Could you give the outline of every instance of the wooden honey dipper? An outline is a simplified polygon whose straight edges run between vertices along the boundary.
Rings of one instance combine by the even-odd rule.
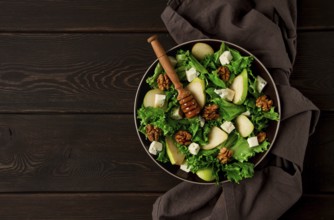
[[[175,88],[178,92],[178,95],[177,100],[178,100],[181,107],[181,109],[187,118],[191,118],[199,114],[201,109],[191,92],[183,88],[183,84],[180,81],[172,65],[171,64],[169,59],[164,49],[158,40],[158,39],[157,35],[154,35],[147,39],[147,40],[151,45],[159,61],[166,73],[169,78],[172,82]]]

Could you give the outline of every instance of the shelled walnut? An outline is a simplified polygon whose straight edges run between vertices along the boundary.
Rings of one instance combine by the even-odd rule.
[[[218,69],[218,74],[222,80],[226,82],[227,81],[230,79],[230,72],[228,68],[229,67],[224,66],[220,66]]]
[[[221,148],[219,153],[217,157],[219,161],[223,164],[225,164],[229,161],[233,154],[233,151],[232,150],[228,150],[226,147],[222,147],[224,148]]]
[[[256,101],[256,106],[260,108],[264,111],[269,111],[273,104],[273,101],[269,99],[268,99],[266,95],[261,95],[263,96],[258,97]]]
[[[146,125],[146,133],[148,138],[151,142],[156,141],[158,141],[161,134],[162,134],[162,130],[161,129],[150,124]]]
[[[160,74],[157,79],[158,88],[163,91],[166,90],[168,90],[170,88],[171,82],[167,75],[165,74]]]
[[[188,145],[191,144],[191,140],[192,136],[188,131],[183,130],[179,130],[175,135],[175,141],[180,144],[184,145]]]
[[[203,111],[202,116],[206,121],[218,119],[216,118],[219,118],[219,106],[215,104],[211,104],[206,106],[205,106]]]
[[[261,143],[266,139],[266,133],[264,132],[259,132],[257,135],[258,142]]]

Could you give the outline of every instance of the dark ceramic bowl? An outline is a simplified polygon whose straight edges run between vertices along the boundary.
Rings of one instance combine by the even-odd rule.
[[[155,160],[155,156],[150,154],[148,150],[150,143],[143,134],[139,132],[138,128],[140,124],[139,120],[137,118],[137,111],[142,105],[143,100],[146,93],[150,88],[146,81],[148,77],[153,75],[154,69],[158,62],[157,58],[148,68],[142,78],[137,90],[134,106],[134,118],[138,136],[144,148],[148,155],[158,166],[171,175],[184,181],[199,184],[216,184],[216,182],[207,182],[202,180],[195,174],[191,173],[187,173],[179,169],[179,166],[168,163],[161,163]],[[263,64],[252,54],[243,48],[232,43],[224,41],[229,47],[238,50],[241,54],[254,57],[254,60],[251,67],[252,71],[266,80],[267,84],[263,91],[267,95],[273,100],[277,110],[280,116],[281,110],[280,102],[276,86],[270,74]],[[260,153],[249,159],[249,161],[255,164],[255,167],[263,160],[270,150],[273,145],[279,129],[280,122],[271,121],[266,131],[268,140],[271,144],[269,148],[266,152]],[[200,42],[204,42],[210,45],[215,51],[219,50],[222,41],[213,39],[200,39],[183,43],[174,47],[166,52],[168,55],[175,56],[177,51],[181,49],[186,50],[190,50],[195,43]],[[220,183],[228,181],[224,176],[220,176]]]

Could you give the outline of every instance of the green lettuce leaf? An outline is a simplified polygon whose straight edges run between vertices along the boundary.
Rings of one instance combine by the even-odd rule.
[[[166,136],[171,135],[180,128],[180,124],[175,120],[173,120],[165,116],[164,111],[164,110],[160,108],[146,107],[141,107],[137,112],[137,116],[141,121],[139,129],[139,131],[146,135],[146,133],[145,128],[147,124],[151,124],[159,128],[163,131],[163,135]]]
[[[216,98],[211,101],[219,106],[219,112],[223,119],[227,121],[231,121],[232,120],[236,117],[242,113],[246,110],[245,106],[241,105],[236,105],[221,98]]]
[[[230,71],[235,75],[237,75],[242,72],[243,69],[247,69],[248,72],[251,72],[250,69],[251,64],[254,58],[250,56],[242,56],[239,51],[236,50],[231,48],[227,48],[231,53],[233,58],[230,64],[227,65]],[[251,73],[250,73],[251,75],[253,74]]]
[[[224,51],[225,51],[226,47],[224,42],[222,42],[222,43],[219,50],[214,53],[213,56],[213,60],[216,65],[216,66],[221,65],[219,59],[219,58]]]
[[[164,71],[160,63],[158,63],[155,68],[154,70],[154,74],[150,77],[149,76],[146,80],[146,84],[147,82],[152,88],[156,88],[158,87],[157,84],[157,79],[160,74],[164,72]]]
[[[249,147],[249,145],[246,139],[240,136],[239,136],[237,141],[235,143],[230,149],[233,151],[233,155],[232,157],[236,160],[240,162],[244,162],[248,161],[249,158],[254,156],[257,153],[263,152],[267,150],[270,144],[267,140],[263,142],[259,145],[255,147]]]
[[[252,163],[246,162],[240,163],[242,162],[233,162],[235,163],[230,163],[225,165],[223,168],[223,170],[225,173],[226,178],[230,181],[238,183],[242,180],[246,178],[250,178],[253,177],[254,173],[254,164]]]
[[[266,112],[263,112],[263,116],[268,119],[270,120],[279,121],[279,115],[276,111],[275,113],[275,107],[271,107],[270,111]]]
[[[220,79],[219,75],[218,75],[217,71],[212,71],[212,72],[205,75],[205,76],[211,83],[209,85],[211,84],[212,86],[216,86],[216,88],[225,88],[227,87],[224,81]]]

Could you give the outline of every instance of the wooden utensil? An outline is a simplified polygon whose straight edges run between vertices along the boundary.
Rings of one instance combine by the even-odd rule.
[[[147,40],[151,45],[159,61],[166,73],[169,78],[172,82],[175,88],[178,92],[178,95],[177,100],[178,100],[181,107],[181,109],[187,118],[191,118],[199,114],[201,109],[191,92],[183,88],[183,84],[180,81],[172,65],[171,64],[169,59],[164,49],[158,40],[158,39],[157,35],[154,35],[147,39]]]

